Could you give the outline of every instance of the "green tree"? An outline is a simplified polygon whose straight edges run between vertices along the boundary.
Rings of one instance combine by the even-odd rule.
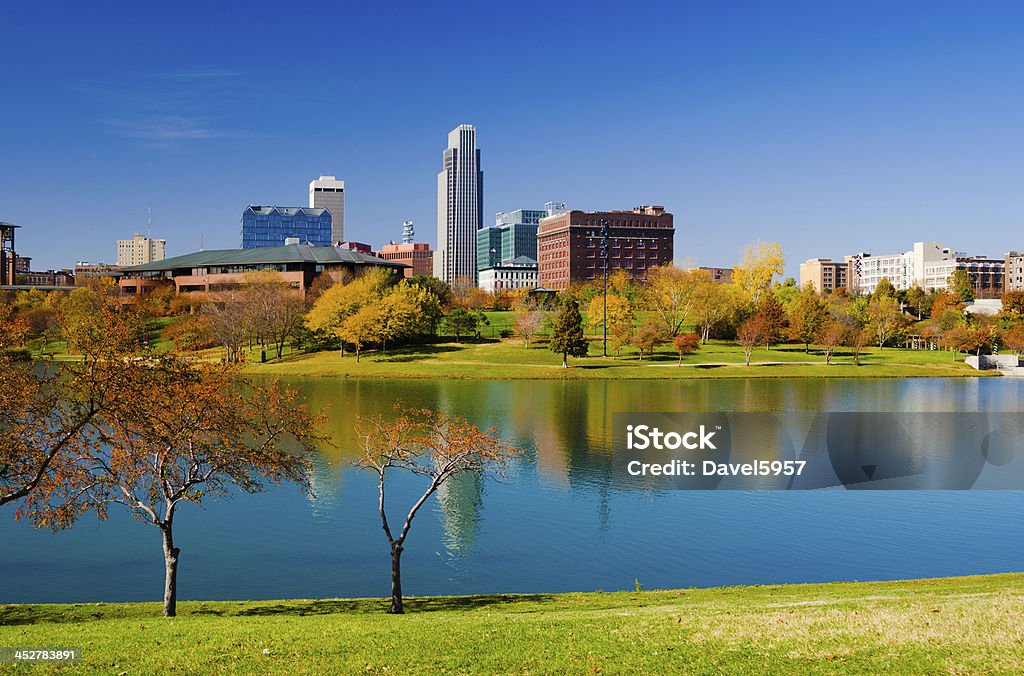
[[[876,286],[875,290],[871,296],[871,300],[873,301],[885,298],[896,300],[896,289],[887,277],[883,277]]]
[[[577,301],[569,299],[564,301],[554,321],[552,328],[552,337],[548,347],[551,351],[562,355],[562,368],[568,368],[567,360],[568,356],[579,357],[587,356],[589,349],[589,344],[584,334],[582,319]]]
[[[907,321],[895,298],[883,297],[871,302],[868,309],[869,319],[868,327],[876,339],[880,349],[884,348],[885,343],[898,337],[900,333],[907,325]]]
[[[958,269],[948,278],[947,282],[949,289],[960,297],[963,303],[967,304],[972,303],[975,299],[972,282],[969,275],[966,270]]]
[[[907,304],[916,311],[918,320],[921,320],[928,297],[924,290],[915,282],[907,292],[906,297]]]
[[[462,307],[455,307],[444,316],[442,323],[444,329],[448,332],[454,334],[457,342],[461,342],[463,336],[475,335],[479,322],[479,317],[477,312],[472,312]]]

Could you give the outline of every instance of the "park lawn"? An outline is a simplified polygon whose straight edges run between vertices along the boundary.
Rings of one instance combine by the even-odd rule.
[[[84,660],[74,669],[94,673],[372,673],[542,673],[645,674],[674,673],[1021,673],[1024,669],[1024,573],[912,581],[765,586],[630,592],[511,595],[409,599],[405,616],[386,616],[386,600],[370,599],[179,603],[179,617],[163,619],[157,604],[0,605],[0,647],[81,647]],[[32,673],[58,672],[54,665],[39,665]],[[0,663],[0,673],[17,673],[14,665]]]
[[[839,352],[827,366],[821,353],[813,348],[806,354],[802,346],[787,345],[759,348],[753,354],[751,366],[745,366],[742,348],[728,341],[712,341],[678,365],[678,357],[669,346],[661,346],[653,356],[639,360],[636,351],[629,347],[618,357],[601,357],[601,340],[591,340],[589,358],[569,358],[570,369],[561,369],[561,356],[548,350],[545,338],[533,340],[528,350],[520,339],[449,342],[389,349],[385,356],[376,350],[365,350],[358,365],[351,354],[342,357],[338,351],[290,354],[264,364],[249,362],[249,372],[271,375],[363,377],[498,379],[661,379],[684,378],[821,377],[977,376],[982,374],[960,361],[954,362],[950,352],[890,348],[866,350],[861,357],[861,366],[855,366],[849,352]]]

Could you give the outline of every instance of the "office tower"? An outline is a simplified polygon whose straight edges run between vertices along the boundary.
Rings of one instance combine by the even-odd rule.
[[[477,271],[524,256],[536,260],[537,256],[537,230],[540,219],[553,214],[545,210],[535,210],[520,209],[510,212],[497,212],[495,225],[478,231],[477,236]]]
[[[162,239],[155,239],[135,232],[132,239],[119,239],[117,245],[117,266],[132,266],[160,261],[165,258],[165,249],[166,241]]]
[[[309,207],[314,208],[325,208],[330,212],[332,219],[331,243],[335,244],[345,241],[344,232],[344,181],[337,180],[335,176],[325,176],[321,175],[319,179],[311,181],[309,185]]]
[[[332,234],[332,214],[325,208],[282,207],[249,205],[243,212],[241,220],[241,231],[242,249],[284,246],[286,239],[297,238],[301,244],[324,247],[333,245]]]
[[[483,177],[480,161],[480,152],[476,146],[476,129],[470,125],[460,125],[448,134],[448,146],[443,154],[443,169],[438,175],[438,242],[434,257],[434,276],[450,284],[460,281],[476,285],[477,232],[483,223]]]

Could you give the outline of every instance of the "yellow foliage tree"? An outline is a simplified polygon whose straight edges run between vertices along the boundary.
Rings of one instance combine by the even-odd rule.
[[[784,258],[781,246],[777,243],[757,241],[745,247],[743,259],[739,265],[734,267],[733,282],[745,292],[753,305],[758,305],[764,293],[770,289],[774,276],[782,274],[784,269]]]

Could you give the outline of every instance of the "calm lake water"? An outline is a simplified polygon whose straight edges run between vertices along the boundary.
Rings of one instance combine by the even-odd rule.
[[[182,548],[178,588],[182,599],[242,599],[383,596],[390,590],[388,549],[376,513],[376,487],[370,475],[344,471],[336,464],[354,449],[353,422],[360,416],[393,413],[395,401],[461,415],[484,427],[494,426],[529,452],[503,483],[465,478],[446,487],[416,518],[403,559],[403,584],[409,595],[631,589],[637,579],[647,588],[929,577],[1024,570],[1024,494],[1016,491],[653,491],[629,482],[607,452],[613,413],[656,411],[1024,411],[1024,379],[964,379],[619,381],[539,382],[293,380],[316,407],[329,408],[334,450],[323,453],[317,468],[315,499],[287,487],[256,496],[243,495],[202,508],[185,504],[177,515],[175,540]],[[115,510],[107,523],[87,518],[70,531],[53,534],[11,521],[9,509],[0,517],[0,602],[157,601],[162,593],[162,555],[158,531]],[[396,518],[421,487],[415,479],[398,482],[390,495]]]

